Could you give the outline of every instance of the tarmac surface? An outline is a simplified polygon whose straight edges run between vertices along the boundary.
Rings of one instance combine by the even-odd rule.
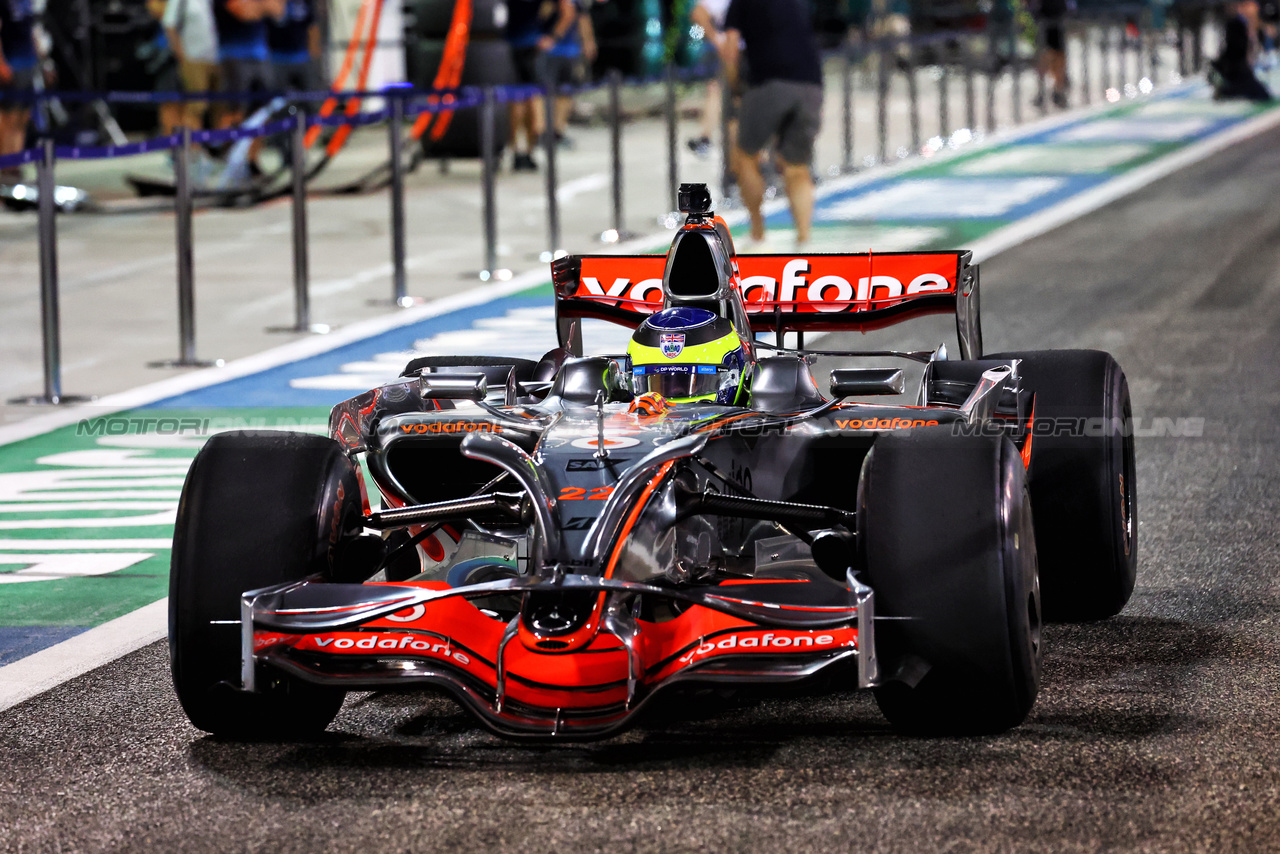
[[[813,851],[1273,851],[1280,847],[1280,647],[1275,626],[1280,590],[1277,402],[1280,394],[1280,132],[1273,129],[984,264],[983,303],[987,349],[1086,347],[1111,350],[1127,372],[1138,418],[1139,578],[1125,613],[1107,622],[1046,628],[1044,687],[1027,723],[1004,736],[978,739],[908,739],[891,734],[868,694],[806,694],[692,698],[669,704],[629,733],[594,745],[534,746],[508,743],[484,732],[447,699],[428,694],[352,696],[325,738],[302,744],[234,744],[203,736],[187,723],[171,692],[165,645],[160,642],[0,714],[0,851],[230,850]],[[931,345],[954,334],[945,323],[894,342]]]

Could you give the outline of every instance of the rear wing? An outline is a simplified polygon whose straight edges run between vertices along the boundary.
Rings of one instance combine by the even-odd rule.
[[[971,252],[922,252],[736,256],[733,286],[741,296],[753,332],[785,332],[865,331],[883,328],[911,318],[934,314],[955,314],[962,359],[982,357],[977,265],[970,265]],[[666,254],[569,256],[553,263],[559,345],[579,354],[581,346],[578,318],[594,318],[636,328],[647,316],[663,307]]]

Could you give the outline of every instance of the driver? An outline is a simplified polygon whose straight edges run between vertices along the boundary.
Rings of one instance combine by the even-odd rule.
[[[637,396],[654,393],[673,403],[701,402],[745,406],[749,397],[750,360],[748,346],[731,322],[704,308],[681,306],[663,309],[648,317],[634,332],[627,351],[632,377],[632,389]]]

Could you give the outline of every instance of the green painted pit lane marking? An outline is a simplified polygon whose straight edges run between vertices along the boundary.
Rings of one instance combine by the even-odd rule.
[[[92,419],[36,437],[0,447],[0,627],[50,626],[93,627],[155,601],[167,594],[170,545],[181,486],[191,459],[211,434],[232,429],[284,429],[325,432],[328,408],[185,411],[135,410]]]

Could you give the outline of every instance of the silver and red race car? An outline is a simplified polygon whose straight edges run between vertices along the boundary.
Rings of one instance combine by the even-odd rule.
[[[1082,621],[1118,614],[1133,589],[1135,574],[1134,456],[1127,380],[1111,356],[1095,351],[982,352],[977,270],[965,252],[739,255],[701,184],[681,191],[686,220],[665,256],[571,256],[553,263],[559,345],[538,362],[493,356],[424,357],[411,360],[401,377],[334,407],[328,437],[272,432],[218,434],[197,455],[184,486],[174,540],[170,600],[172,678],[183,709],[198,728],[230,737],[289,737],[322,731],[336,717],[346,691],[438,686],[500,735],[580,739],[606,736],[631,724],[652,697],[680,685],[794,683],[823,675],[825,685],[870,688],[894,728],[918,733],[991,733],[1017,726],[1032,709],[1040,681],[1042,618]],[[934,312],[955,314],[959,353],[806,350],[804,333],[874,329]],[[583,356],[582,325],[605,320],[637,330],[627,354]],[[880,359],[884,367],[837,368],[820,387],[811,369],[818,356]],[[923,370],[908,403],[902,366],[914,363]],[[377,488],[379,509],[371,511],[367,479]]]

